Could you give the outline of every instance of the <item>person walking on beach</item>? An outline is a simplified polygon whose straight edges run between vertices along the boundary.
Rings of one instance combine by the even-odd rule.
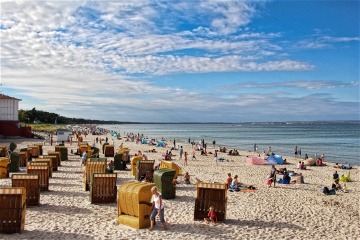
[[[217,141],[213,140],[213,147],[215,150],[216,146],[216,142]]]
[[[217,165],[218,163],[218,152],[219,151],[215,150],[214,155],[214,159],[216,163]]]
[[[258,148],[257,144],[255,142],[254,147],[254,152],[257,152]]]
[[[160,221],[163,225],[163,229],[165,230],[167,229],[166,224],[164,217],[164,204],[162,200],[161,194],[159,193],[157,188],[155,186],[151,188],[152,197],[151,201],[153,208],[152,207],[152,212],[150,218],[151,222],[151,225],[149,229],[151,231],[153,230],[156,216],[160,217]]]
[[[294,150],[295,157],[297,157],[298,153],[298,147],[296,146]]]
[[[174,146],[174,149],[176,149],[176,140],[174,138],[173,142]]]
[[[276,169],[274,165],[272,165],[269,179],[270,179],[271,182],[273,182],[274,186],[275,189],[276,177]],[[269,188],[271,187],[271,183],[270,182]]]
[[[182,145],[179,149],[179,154],[181,160],[182,158],[183,152],[183,148]]]
[[[188,164],[187,162],[188,158],[187,160],[188,155],[187,151],[185,151],[184,156],[184,165],[187,166]]]
[[[193,154],[192,159],[193,161],[195,159],[196,161],[196,154],[195,150],[193,150]]]

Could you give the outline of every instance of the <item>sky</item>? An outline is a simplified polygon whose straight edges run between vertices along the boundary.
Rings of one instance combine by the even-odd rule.
[[[233,1],[229,0],[145,1],[1,1],[0,30],[1,87],[0,92],[21,99],[20,108],[55,112],[63,116],[105,120],[148,122],[250,122],[283,121],[350,120],[359,120],[359,79],[360,1]]]

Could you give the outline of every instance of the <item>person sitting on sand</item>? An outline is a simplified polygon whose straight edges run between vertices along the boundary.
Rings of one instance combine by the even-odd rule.
[[[347,163],[343,165],[342,164],[341,169],[352,169],[352,166],[350,164],[346,162]]]
[[[229,189],[232,182],[233,178],[232,180],[231,173],[228,173],[228,176],[225,182],[225,184],[226,184]]]
[[[297,167],[297,168],[301,170],[302,168],[301,160],[300,162],[299,160]]]
[[[217,220],[217,215],[214,210],[214,208],[212,205],[209,209],[208,217],[206,218],[204,218],[205,223],[209,224],[207,223],[211,222],[215,224],[217,223],[218,219]]]
[[[108,163],[107,168],[107,172],[109,173],[113,173],[114,171],[114,161],[112,160]]]
[[[334,167],[335,168],[341,168],[339,164],[337,162]]]
[[[144,182],[152,183],[153,181],[153,174],[154,170],[150,171],[146,171]]]
[[[282,180],[283,180],[282,183],[287,184],[289,184],[291,181],[291,177],[289,175],[288,171],[285,170],[284,173]]]
[[[335,170],[333,174],[333,178],[332,176],[333,180],[339,180],[339,175],[336,170]]]
[[[299,175],[298,175],[296,180],[291,181],[292,184],[298,183],[299,184],[304,184],[304,178],[302,174],[303,173],[299,173]]]
[[[235,175],[230,185],[230,189],[234,190],[238,190],[239,188],[240,183],[239,183],[238,179],[238,175]]]
[[[323,161],[322,158],[318,158],[317,160],[317,164],[315,165],[319,166],[322,166],[323,165]]]
[[[338,179],[334,180],[334,181],[332,185],[332,189],[337,190],[342,190],[342,186],[340,184]]]
[[[184,184],[191,184],[190,180],[190,176],[188,172],[186,172],[183,178],[184,182]]]

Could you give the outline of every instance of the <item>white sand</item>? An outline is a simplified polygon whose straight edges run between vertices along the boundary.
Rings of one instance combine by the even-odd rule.
[[[253,193],[228,192],[227,221],[216,226],[206,225],[199,221],[193,221],[193,214],[196,192],[195,185],[178,184],[175,200],[164,200],[166,205],[165,218],[169,224],[169,229],[165,232],[158,223],[153,231],[132,229],[117,223],[117,204],[89,204],[89,192],[84,191],[83,175],[79,156],[69,155],[70,160],[63,162],[58,171],[53,173],[53,178],[50,179],[49,192],[41,192],[41,207],[27,207],[25,231],[21,234],[0,235],[0,239],[359,239],[359,167],[351,171],[353,182],[347,184],[350,193],[338,193],[332,196],[327,196],[320,192],[319,188],[325,186],[331,187],[331,178],[333,170],[333,163],[325,167],[309,167],[310,170],[302,171],[307,184],[279,185],[275,188],[268,189],[265,182],[270,170],[270,166],[251,166],[245,163],[245,155],[250,153],[241,152],[242,156],[232,157],[220,153],[218,157],[223,157],[230,161],[216,164],[212,156],[201,157],[197,151],[197,160],[192,161],[192,152],[190,145],[182,144],[189,155],[189,166],[183,166],[183,161],[175,160],[184,170],[190,172],[192,184],[196,182],[195,177],[204,181],[224,182],[228,172],[239,175],[239,180],[244,183],[254,185],[258,190]],[[152,149],[154,147],[125,142],[124,146],[131,146],[131,153]],[[128,171],[116,171],[118,175],[118,185],[133,180]],[[158,153],[145,153],[150,159],[159,159],[166,149],[157,147]],[[38,140],[17,139],[19,149]],[[285,166],[291,170],[295,170],[297,159],[287,158],[293,164]],[[0,186],[11,186],[11,179],[0,179]],[[55,148],[48,146],[44,146],[44,153]],[[85,140],[92,143],[94,136],[88,136]],[[0,145],[8,145],[9,141],[1,140]],[[339,169],[339,175],[348,172]],[[122,142],[115,139],[116,147]],[[75,143],[71,148],[76,148]]]

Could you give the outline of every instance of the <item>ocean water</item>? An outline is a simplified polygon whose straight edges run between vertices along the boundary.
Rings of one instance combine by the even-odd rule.
[[[343,163],[348,162],[354,165],[360,165],[360,121],[353,122],[324,122],[280,123],[250,123],[228,124],[132,124],[102,125],[103,128],[119,132],[123,136],[125,132],[139,133],[149,137],[158,138],[163,138],[167,140],[174,139],[179,139],[179,145],[182,142],[187,142],[188,138],[197,142],[201,139],[205,139],[210,147],[214,139],[218,145],[244,150],[252,150],[255,143],[259,145],[258,150],[261,151],[271,146],[273,152],[280,155],[289,156],[293,156],[295,145],[301,148],[303,157],[306,153],[310,156],[325,154],[326,161]]]

